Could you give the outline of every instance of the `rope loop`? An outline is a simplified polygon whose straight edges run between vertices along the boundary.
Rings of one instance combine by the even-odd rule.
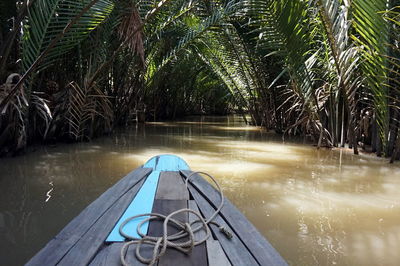
[[[231,233],[222,226],[220,226],[212,220],[218,215],[222,208],[224,203],[224,197],[221,189],[214,177],[207,173],[203,172],[192,172],[185,180],[185,186],[188,190],[188,181],[196,174],[202,174],[208,176],[215,184],[220,195],[220,203],[216,211],[207,219],[200,213],[190,209],[186,208],[175,211],[166,216],[158,213],[149,213],[136,215],[128,218],[123,222],[119,228],[119,232],[127,241],[121,249],[120,256],[122,265],[129,266],[125,259],[125,256],[130,245],[136,244],[135,255],[138,260],[144,264],[153,265],[163,256],[168,248],[174,248],[188,255],[192,251],[194,247],[203,243],[211,236],[211,232],[209,226],[210,223],[218,225],[220,229],[229,239],[233,237],[232,233]],[[153,220],[158,220],[163,221],[163,232],[161,237],[149,236],[143,233],[141,229],[144,224]],[[124,232],[123,229],[128,222],[140,217],[146,217],[138,225],[136,230],[140,238],[133,237]],[[180,221],[173,218],[175,216],[182,213],[190,213],[194,215],[198,218],[190,223]],[[143,245],[153,246],[152,258],[145,258],[141,253]],[[194,234],[201,230],[206,232],[204,238],[197,240],[195,239]],[[177,233],[168,235],[168,226],[173,226],[179,230]]]

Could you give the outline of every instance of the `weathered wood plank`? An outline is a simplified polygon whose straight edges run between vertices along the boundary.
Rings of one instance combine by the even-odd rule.
[[[200,266],[204,266],[208,264],[207,262],[207,258],[206,243],[202,243],[202,244],[195,246],[192,251],[190,255],[192,261],[192,265]],[[194,233],[194,239],[196,240],[200,240],[202,239],[206,236],[206,232],[203,230],[201,230]],[[193,210],[199,212],[197,205],[194,200],[190,200],[189,202],[188,200],[188,207]],[[192,222],[199,219],[197,216],[191,213],[189,213],[189,222]]]
[[[141,186],[135,186],[126,193],[110,208],[99,218],[96,222],[79,240],[59,262],[58,265],[64,265],[68,266],[73,265],[86,265],[94,258],[97,252],[104,243],[105,240],[114,226],[122,215],[139,190]],[[139,183],[144,183],[144,178],[141,182]]]
[[[217,215],[213,221],[226,228],[232,232],[233,238],[229,239],[214,225],[209,225],[212,231],[220,243],[229,259],[234,266],[239,265],[258,265],[257,261],[254,258],[240,239],[221,216]],[[205,198],[189,183],[189,189],[200,210],[206,218],[211,216],[215,211],[215,210]]]
[[[174,211],[184,208],[187,208],[187,200],[163,200],[155,199],[153,207],[152,212],[167,215]],[[157,264],[160,265],[177,265],[181,266],[182,261],[185,262],[186,255],[174,249],[168,249],[164,255]],[[158,237],[162,236],[163,230],[163,222],[154,220],[150,221],[148,230],[147,235],[152,236]],[[135,256],[135,250],[137,246],[133,245],[128,248],[126,259],[129,265],[144,265],[138,261]],[[151,258],[153,254],[153,248],[149,246],[144,246],[141,253],[143,257],[147,258]],[[184,213],[176,216],[175,218],[184,221],[188,220],[188,215]],[[177,228],[168,225],[168,234],[170,235],[178,232]],[[191,265],[187,263],[182,265]]]
[[[161,172],[152,212],[167,215],[174,211],[184,208],[187,208],[187,200],[189,197],[188,191],[186,189],[186,197],[182,187],[184,184],[179,172]],[[169,263],[170,258],[174,258],[174,262],[170,265],[178,265],[174,263],[178,261],[185,255],[178,251],[170,248],[158,263],[160,265],[167,265],[164,263]],[[150,221],[147,234],[150,236],[162,236],[162,221]],[[131,265],[144,265],[136,259],[135,252],[136,246],[134,244],[128,248],[127,255],[127,262]],[[153,252],[153,248],[149,246],[143,246],[141,252],[142,256],[148,258],[152,257]],[[181,214],[174,217],[184,222],[188,220],[187,214]],[[173,234],[178,231],[176,228],[168,226],[169,234]]]
[[[192,265],[191,258],[187,255],[175,249],[169,248],[166,252],[163,257],[161,257],[158,263],[159,266],[167,266],[177,265],[181,266]],[[180,209],[187,208],[187,200],[155,200],[153,208],[153,212],[154,212],[166,215],[170,214],[170,213]],[[148,234],[152,236],[161,236],[163,232],[162,225],[163,223],[160,221],[151,221]],[[188,217],[187,213],[181,213],[174,217],[183,222],[188,222]],[[168,235],[174,234],[180,230],[172,226],[168,226]],[[183,241],[187,239],[181,240]]]
[[[136,186],[140,187],[141,183],[150,173],[152,169],[144,168],[137,168],[118,182],[104,193],[87,207],[76,217],[55,237],[26,264],[29,265],[56,265],[65,255],[98,220],[109,209],[124,195],[131,189]]]
[[[163,200],[155,199],[152,212],[155,213],[159,213],[165,215],[167,215],[175,211],[183,208],[187,208],[187,200]],[[149,236],[155,236],[157,237],[162,236],[163,230],[162,226],[164,222],[155,220],[150,222],[148,233]],[[173,217],[183,222],[188,222],[188,217],[187,213],[181,213]],[[168,234],[173,234],[179,231],[178,229],[172,226],[168,226]]]
[[[211,266],[231,266],[231,265],[219,242],[220,241],[209,239],[206,243],[207,249],[208,265]]]
[[[105,211],[109,208],[124,194],[133,187],[139,183],[142,179],[150,174],[152,170],[148,168],[137,168],[130,173],[119,181],[113,186],[105,192],[98,198],[87,207],[64,228],[58,235],[60,237],[66,235],[66,236],[79,233],[86,232],[89,227],[94,224],[99,217],[103,215]],[[92,221],[91,224],[85,221]]]
[[[225,198],[225,204],[220,213],[238,235],[242,241],[256,259],[261,265],[287,265],[287,264],[276,250],[272,246],[247,219],[229,200]],[[215,208],[216,208],[220,201],[220,195],[216,189],[209,183],[200,176],[196,174],[197,175],[192,176],[189,182],[208,199],[210,204]],[[182,174],[187,177],[192,172],[188,171],[182,171]],[[221,243],[223,247],[225,246]]]
[[[194,200],[190,200],[189,199],[188,204],[189,209],[194,210],[192,211],[200,212],[199,208],[198,208],[197,204]],[[206,232],[204,230],[200,230],[194,233],[194,235],[196,240],[198,240],[202,239],[206,236]],[[192,222],[199,219],[198,218],[195,214],[189,213],[189,222]]]
[[[189,200],[189,193],[185,186],[182,178],[179,172],[175,171],[170,171],[166,172],[161,172],[158,186],[156,195],[156,199],[182,200]]]
[[[135,252],[136,254],[136,245],[134,244],[129,246],[127,251],[126,253],[126,257],[125,259],[128,265],[139,266],[145,266],[148,264],[144,264],[139,261],[136,257]],[[140,253],[144,258],[151,258],[153,254],[153,248],[154,247],[145,245],[143,246],[142,247]]]
[[[206,244],[206,250],[205,250],[207,257],[206,255],[207,261],[202,265],[205,265],[208,261],[208,265],[213,266],[231,266],[231,265],[227,257],[218,241],[213,239],[211,235],[210,238],[206,241],[205,246]],[[206,236],[206,232],[203,230],[201,230],[195,233],[195,239],[199,240],[200,239],[204,238]],[[190,200],[188,206],[189,204],[189,209],[191,209],[197,212],[200,212],[196,203],[194,200]],[[189,222],[191,222],[198,219],[194,214],[189,213]]]
[[[55,265],[75,243],[79,240],[81,236],[76,236],[72,235],[69,237],[64,239],[60,238],[54,238],[46,245],[44,249],[43,249],[29,261],[25,264],[30,266],[32,265],[36,266],[49,265]]]
[[[105,245],[103,249],[102,249],[90,263],[89,266],[121,266],[120,254],[121,248],[122,250],[123,243],[113,243],[109,245]]]

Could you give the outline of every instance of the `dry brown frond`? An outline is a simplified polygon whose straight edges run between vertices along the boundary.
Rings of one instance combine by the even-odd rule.
[[[129,9],[133,10],[129,13],[126,13],[122,20],[121,24],[118,31],[119,36],[122,41],[127,41],[129,48],[140,57],[142,65],[143,66],[145,65],[144,52],[143,37],[143,33],[141,29],[134,34],[133,34],[142,24],[142,20],[138,11],[136,7],[133,6]]]

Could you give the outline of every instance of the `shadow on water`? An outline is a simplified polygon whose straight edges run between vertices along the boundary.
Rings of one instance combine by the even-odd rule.
[[[227,196],[248,217],[290,264],[297,265],[396,265],[400,260],[396,247],[400,246],[400,197],[398,192],[400,188],[400,173],[397,166],[388,165],[386,161],[366,156],[354,156],[348,151],[317,149],[298,140],[282,141],[281,137],[255,127],[245,126],[238,117],[214,117],[202,118],[196,117],[183,121],[150,123],[141,127],[132,127],[118,131],[112,136],[95,140],[89,143],[51,147],[42,147],[37,151],[22,157],[0,159],[0,261],[2,265],[16,265],[24,263],[87,205],[123,176],[155,155],[167,153],[175,154],[185,159],[192,169],[207,171],[218,178]]]

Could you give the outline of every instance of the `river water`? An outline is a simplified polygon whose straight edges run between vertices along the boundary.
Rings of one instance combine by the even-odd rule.
[[[400,169],[398,164],[390,165],[385,160],[363,155],[355,156],[348,150],[320,150],[298,141],[283,141],[281,137],[255,127],[246,126],[239,117],[194,117],[183,121],[150,123],[139,127],[134,126],[117,132],[111,136],[100,138],[88,143],[40,147],[26,155],[14,158],[0,159],[0,265],[22,265],[87,205],[123,176],[155,155],[168,153],[180,156],[195,170],[203,170],[217,177],[226,195],[249,219],[291,265],[400,265]]]

